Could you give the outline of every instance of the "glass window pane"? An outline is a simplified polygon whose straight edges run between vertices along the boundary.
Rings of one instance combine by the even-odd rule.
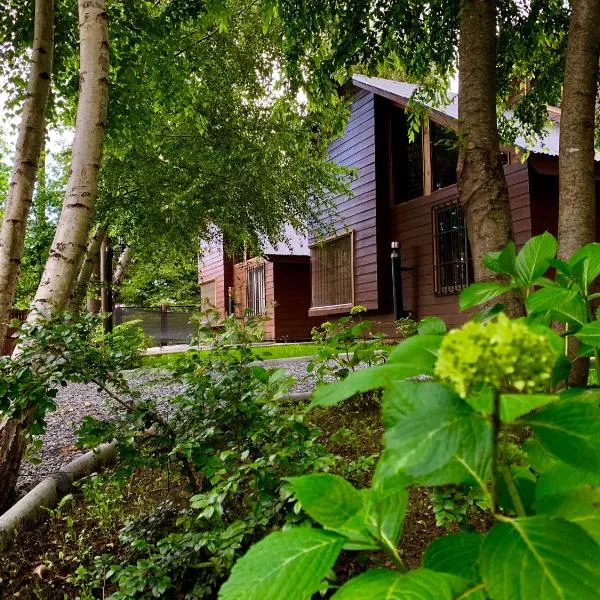
[[[311,249],[312,307],[333,306],[352,303],[352,236],[345,236]]]

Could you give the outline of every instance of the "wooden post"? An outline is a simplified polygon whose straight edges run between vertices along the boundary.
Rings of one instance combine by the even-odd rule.
[[[101,289],[101,309],[104,316],[104,329],[105,333],[110,333],[113,328],[113,322],[112,313],[113,309],[112,288],[112,249],[110,239],[107,235],[102,243],[100,255]]]
[[[160,346],[168,344],[168,323],[167,319],[168,311],[168,307],[165,303],[160,306]]]

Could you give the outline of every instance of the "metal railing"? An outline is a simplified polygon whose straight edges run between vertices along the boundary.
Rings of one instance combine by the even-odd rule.
[[[189,344],[198,330],[190,321],[191,317],[199,312],[200,308],[196,306],[170,306],[164,305],[153,307],[115,305],[113,312],[114,325],[119,325],[128,321],[141,320],[140,325],[146,335],[154,339],[156,345],[161,346],[175,344]]]

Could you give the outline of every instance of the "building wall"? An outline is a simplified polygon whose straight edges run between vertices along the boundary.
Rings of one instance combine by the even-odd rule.
[[[266,320],[263,326],[264,330],[264,339],[270,341],[275,340],[275,310],[274,287],[274,266],[272,262],[262,258],[258,258],[242,262],[233,265],[233,281],[235,308],[235,316],[242,317],[248,307],[247,298],[247,282],[246,275],[248,269],[258,264],[263,263],[265,267],[265,272]]]
[[[354,231],[354,303],[363,305],[371,309],[378,309],[378,248],[377,244],[378,234],[376,203],[375,117],[375,99],[372,93],[360,90],[352,97],[351,115],[343,135],[329,146],[330,161],[359,170],[358,176],[350,185],[355,197],[338,196],[332,199],[337,210],[333,213],[323,215],[323,220],[334,228],[338,235],[350,231]],[[315,244],[318,240],[313,236],[308,243]],[[326,310],[317,312],[313,314],[328,314]]]
[[[227,314],[228,294],[228,289],[233,283],[233,261],[224,256],[222,243],[216,241],[209,244],[203,244],[200,255],[199,262],[198,282],[200,284],[211,281],[215,281],[215,306],[223,315]]]

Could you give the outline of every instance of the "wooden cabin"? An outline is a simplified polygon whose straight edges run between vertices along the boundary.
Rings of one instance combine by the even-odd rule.
[[[467,316],[458,311],[458,295],[473,279],[466,225],[458,199],[456,180],[457,149],[450,144],[458,115],[456,95],[452,95],[447,106],[430,112],[428,122],[412,142],[408,140],[406,106],[416,86],[384,79],[354,76],[351,89],[351,116],[342,136],[329,146],[330,160],[357,169],[358,175],[352,183],[353,197],[339,196],[334,199],[336,210],[322,215],[323,221],[332,227],[336,234],[324,240],[309,235],[311,259],[311,317],[332,318],[347,313],[352,306],[363,305],[378,328],[392,331],[393,315],[390,247],[392,242],[399,242],[402,267],[408,269],[401,274],[404,308],[418,318],[430,315],[441,317],[451,326],[464,322]],[[502,155],[509,193],[516,244],[520,247],[532,236],[547,230],[556,234],[558,217],[558,146],[560,110],[550,109],[551,124],[545,137],[532,146],[518,139],[516,145],[531,152],[524,163],[513,148],[503,150]]]
[[[288,226],[284,228],[282,241],[274,245],[265,240],[263,246],[263,253],[259,256],[239,258],[228,256],[224,249],[222,239],[217,235],[213,241],[202,245],[199,260],[199,281],[201,300],[215,307],[224,315],[233,313],[240,317],[248,310],[253,314],[265,316],[264,337],[265,341],[302,341],[311,339],[311,329],[320,323],[320,319],[309,316],[311,301],[310,255],[306,237]]]

